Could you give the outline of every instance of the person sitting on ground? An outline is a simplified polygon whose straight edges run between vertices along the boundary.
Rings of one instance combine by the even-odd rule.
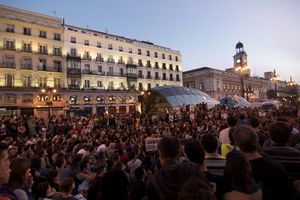
[[[205,165],[208,171],[214,174],[219,175],[223,175],[224,168],[226,163],[226,159],[217,153],[219,142],[217,138],[212,134],[205,134],[201,139],[201,143],[204,148],[205,152]]]
[[[159,142],[157,147],[159,155],[159,159],[162,166],[156,173],[149,178],[146,188],[148,200],[153,200],[162,199],[169,200],[178,199],[179,191],[183,184],[187,181],[189,177],[193,176],[197,177],[202,180],[206,180],[205,175],[203,171],[199,170],[199,165],[189,162],[179,163],[179,158],[181,150],[181,147],[177,138],[172,136],[163,136]]]

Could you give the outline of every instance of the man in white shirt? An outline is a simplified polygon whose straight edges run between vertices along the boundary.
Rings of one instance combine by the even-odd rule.
[[[221,143],[222,144],[230,144],[229,133],[230,128],[235,127],[237,125],[237,121],[238,121],[235,117],[231,116],[230,115],[227,119],[227,124],[228,122],[229,127],[224,129],[220,131],[219,136],[219,140]]]

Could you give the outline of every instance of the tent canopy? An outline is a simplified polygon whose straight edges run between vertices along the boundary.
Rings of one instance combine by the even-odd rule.
[[[179,107],[185,105],[194,105],[202,103],[205,103],[213,106],[220,103],[218,101],[212,98],[207,94],[198,90],[195,89],[178,86],[161,86],[159,87],[153,88],[152,91],[159,93],[170,105],[172,107]]]

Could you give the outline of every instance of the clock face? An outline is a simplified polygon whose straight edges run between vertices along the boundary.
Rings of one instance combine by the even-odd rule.
[[[241,59],[237,59],[236,62],[239,63],[241,62]]]

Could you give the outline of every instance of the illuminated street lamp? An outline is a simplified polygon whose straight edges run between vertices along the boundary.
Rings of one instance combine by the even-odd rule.
[[[274,81],[275,87],[275,96],[276,100],[278,96],[277,94],[278,90],[277,89],[277,80],[279,80],[279,76],[277,75],[276,74],[275,68],[274,71],[273,75],[270,79],[273,83]]]
[[[294,93],[297,97],[297,85],[295,81],[293,81],[291,76],[290,75],[290,80],[291,81],[287,82],[287,86],[290,88],[291,98],[291,103],[293,103],[294,99]],[[296,99],[296,103],[298,106],[298,99]]]
[[[41,89],[42,94],[43,93],[47,93],[48,95],[47,101],[46,104],[48,107],[48,119],[50,118],[51,114],[51,107],[53,103],[52,101],[53,97],[51,97],[51,94],[53,94],[57,92],[57,91],[58,90],[49,88],[47,89]]]
[[[244,77],[245,71],[246,71],[250,68],[246,65],[242,65],[237,67],[236,66],[235,71],[236,71],[240,73],[241,77],[241,95],[244,99],[245,96],[244,83]]]

